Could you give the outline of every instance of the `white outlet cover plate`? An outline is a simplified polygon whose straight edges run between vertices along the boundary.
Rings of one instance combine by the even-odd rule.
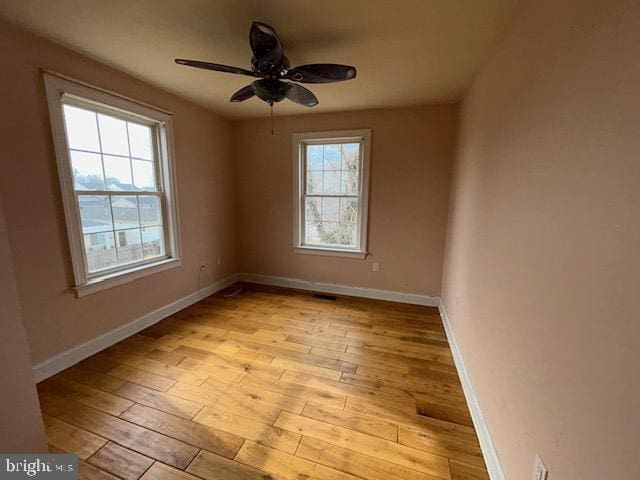
[[[536,455],[534,461],[533,476],[533,480],[547,480],[548,471],[542,460],[539,455]]]

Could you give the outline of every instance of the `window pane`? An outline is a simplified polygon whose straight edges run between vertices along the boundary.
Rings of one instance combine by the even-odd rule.
[[[356,223],[340,223],[339,240],[339,244],[343,246],[356,247]]]
[[[307,171],[318,171],[323,169],[323,145],[308,145],[307,148]]]
[[[359,190],[359,160],[360,144],[344,144],[342,147],[342,167],[341,190],[342,193],[357,194]]]
[[[334,245],[338,244],[339,236],[339,222],[322,222],[320,229],[321,244]]]
[[[332,222],[339,221],[340,211],[340,198],[322,198],[322,222],[330,221]]]
[[[133,190],[131,171],[130,159],[125,157],[121,157],[106,155],[103,156],[104,167],[106,178],[106,185],[108,190],[120,191],[125,190]]]
[[[87,264],[87,271],[92,272],[117,266],[117,259],[113,232],[109,232],[84,235],[84,242]]]
[[[141,234],[140,229],[132,229],[128,230],[115,231],[116,236],[118,263],[120,265],[137,261],[142,260]]]
[[[341,145],[324,145],[324,170],[341,170]]]
[[[307,172],[307,193],[312,194],[317,194],[322,193],[323,176],[323,172]]]
[[[83,234],[108,231],[113,229],[112,225],[111,210],[108,196],[86,195],[79,195],[78,198]]]
[[[305,227],[305,243],[310,244],[320,244],[319,222],[306,222]]]
[[[144,159],[153,160],[153,156],[151,128],[147,126],[133,123],[127,122],[129,137],[129,141],[131,156]]]
[[[334,171],[324,171],[323,182],[323,188],[322,192],[325,194],[336,194],[340,193],[341,177],[341,172],[338,170]]]
[[[86,150],[96,152],[100,152],[100,147],[95,113],[90,111],[68,105],[64,105],[63,110],[65,122],[68,146],[71,149]]]
[[[134,183],[135,188],[139,190],[150,191],[156,191],[156,186],[153,161],[137,160],[132,160]]]
[[[350,170],[346,171],[341,171],[341,193],[358,195],[359,189],[359,176],[357,171]]]
[[[342,170],[353,170],[357,171],[359,167],[359,152],[360,144],[356,143],[352,144],[342,144]]]
[[[162,225],[162,214],[160,198],[155,196],[139,196],[138,200],[140,212],[140,221],[143,226],[147,226]]]
[[[99,154],[76,151],[70,151],[71,161],[74,179],[74,188],[77,190],[105,190],[105,185],[101,157]]]
[[[122,229],[135,228],[140,226],[138,214],[138,202],[136,196],[112,196],[111,198],[114,226],[115,230]]]
[[[313,198],[307,198],[305,208],[305,219],[308,221],[321,221],[321,213],[322,199],[315,197]]]
[[[100,136],[103,153],[127,156],[129,156],[129,152],[127,136],[126,123],[125,121],[109,116],[101,114],[98,114],[98,120],[100,131]]]
[[[142,238],[143,258],[146,259],[157,257],[165,255],[164,242],[164,236],[162,227],[147,227],[142,229]]]
[[[358,210],[358,200],[354,198],[340,198],[340,222],[347,223],[353,223],[357,222]]]

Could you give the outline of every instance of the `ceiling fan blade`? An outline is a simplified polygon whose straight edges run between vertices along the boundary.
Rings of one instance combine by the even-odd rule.
[[[254,96],[255,94],[254,90],[252,85],[248,85],[234,93],[230,99],[231,102],[241,102],[250,98]]]
[[[309,64],[296,67],[287,72],[286,78],[294,81],[306,83],[330,83],[344,81],[352,79],[356,77],[356,68],[352,66],[333,64]]]
[[[319,102],[315,95],[311,91],[300,85],[294,84],[290,84],[289,83],[290,87],[287,92],[286,97],[290,100],[305,106],[310,107],[317,105]]]
[[[254,77],[258,75],[251,71],[238,67],[224,65],[201,61],[182,59],[175,59],[175,63],[182,65],[204,69],[228,73],[245,75]]]
[[[273,65],[281,65],[284,53],[284,47],[274,28],[264,23],[253,21],[250,31],[250,43],[253,54],[258,64],[263,64],[267,63]]]

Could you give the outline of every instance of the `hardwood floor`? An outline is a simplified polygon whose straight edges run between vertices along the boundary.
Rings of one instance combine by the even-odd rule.
[[[379,480],[476,480],[489,479],[438,313],[434,308],[342,297],[335,300],[315,298],[310,293],[246,285],[242,293],[228,299],[217,294],[202,301],[39,384],[40,398],[51,451],[78,453],[81,479],[206,480],[343,480],[356,479]]]

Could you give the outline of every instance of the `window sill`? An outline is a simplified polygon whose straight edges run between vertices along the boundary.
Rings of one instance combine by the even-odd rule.
[[[181,266],[181,258],[169,258],[155,263],[134,267],[130,269],[103,276],[90,279],[85,284],[74,287],[78,298],[131,282],[140,278]]]
[[[367,252],[348,250],[326,248],[303,246],[300,246],[293,248],[296,253],[310,254],[314,255],[329,256],[344,257],[348,258],[365,259],[368,254]]]

